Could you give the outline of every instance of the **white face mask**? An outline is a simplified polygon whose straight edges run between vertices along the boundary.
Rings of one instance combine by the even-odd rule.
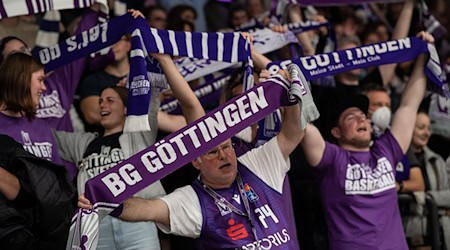
[[[378,109],[372,114],[372,119],[371,119],[373,124],[378,127],[383,131],[389,127],[391,119],[391,110],[387,107],[382,107]]]

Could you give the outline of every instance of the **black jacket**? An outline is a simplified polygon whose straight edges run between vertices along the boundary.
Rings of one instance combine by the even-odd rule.
[[[23,149],[22,145],[16,142],[11,138],[4,135],[0,135],[0,167],[2,167],[18,178],[20,183],[20,190],[17,198],[13,201],[9,201],[0,193],[0,249],[65,249],[72,215],[74,211],[73,202],[75,191],[69,179],[67,172],[64,167],[34,156]]]

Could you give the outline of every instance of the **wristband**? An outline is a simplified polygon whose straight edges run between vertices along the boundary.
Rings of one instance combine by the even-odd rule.
[[[398,182],[399,186],[399,191],[398,189],[397,193],[400,193],[403,189],[404,188],[403,181],[399,181],[401,182]]]

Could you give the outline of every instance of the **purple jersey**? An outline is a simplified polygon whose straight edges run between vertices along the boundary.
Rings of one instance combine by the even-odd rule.
[[[326,143],[325,151],[322,159],[317,168],[320,180],[321,195],[326,211],[325,215],[329,230],[330,249],[348,250],[355,249],[394,249],[398,250],[408,249],[403,229],[398,206],[395,184],[395,166],[403,157],[402,149],[389,130],[375,142],[368,152],[361,152],[349,151],[330,143]]]
[[[273,189],[240,163],[238,163],[238,169],[245,188],[245,197],[249,203],[251,217],[262,249],[299,249],[295,227],[295,222],[287,215],[292,208],[284,206],[283,195]],[[224,202],[216,201],[207,193],[197,179],[192,185],[199,199],[202,212],[203,223],[200,236],[196,241],[197,249],[256,249],[256,241],[252,231],[252,227],[247,217],[238,214],[232,211]],[[235,181],[230,188],[214,190],[219,194],[240,210],[245,212],[245,206],[240,194],[238,185]]]
[[[57,164],[62,164],[62,161],[58,153],[57,147],[54,138],[46,121],[41,119],[34,119],[30,121],[25,117],[11,117],[0,113],[0,134],[8,135],[18,142],[22,144],[25,150],[34,155],[40,158],[43,158],[51,161]]]

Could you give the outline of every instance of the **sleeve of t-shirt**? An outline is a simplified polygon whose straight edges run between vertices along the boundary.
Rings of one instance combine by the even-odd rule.
[[[200,205],[198,197],[193,188],[189,184],[189,186],[182,187],[167,195],[160,198],[167,204],[169,211],[170,226],[168,227],[159,223],[157,225],[163,232],[192,238],[196,238],[200,236],[202,225],[202,217]]]
[[[409,162],[410,168],[419,167],[420,167],[420,163],[416,156],[411,148],[409,148],[406,154]]]
[[[282,154],[277,141],[276,136],[263,145],[250,151],[238,158],[239,161],[262,180],[268,185],[280,193],[282,193],[284,179],[288,170],[290,169],[290,159],[285,160]]]
[[[393,157],[392,160],[395,165],[402,159],[404,155],[402,150],[398,142],[392,134],[390,130],[388,129],[375,143],[377,148],[381,151],[384,151],[384,155],[388,156],[390,155]]]
[[[329,167],[335,164],[337,158],[339,154],[339,148],[337,145],[327,142],[325,142],[325,146],[324,153],[323,152],[322,158],[319,163],[314,169],[319,173],[323,173],[327,171],[328,171]]]

